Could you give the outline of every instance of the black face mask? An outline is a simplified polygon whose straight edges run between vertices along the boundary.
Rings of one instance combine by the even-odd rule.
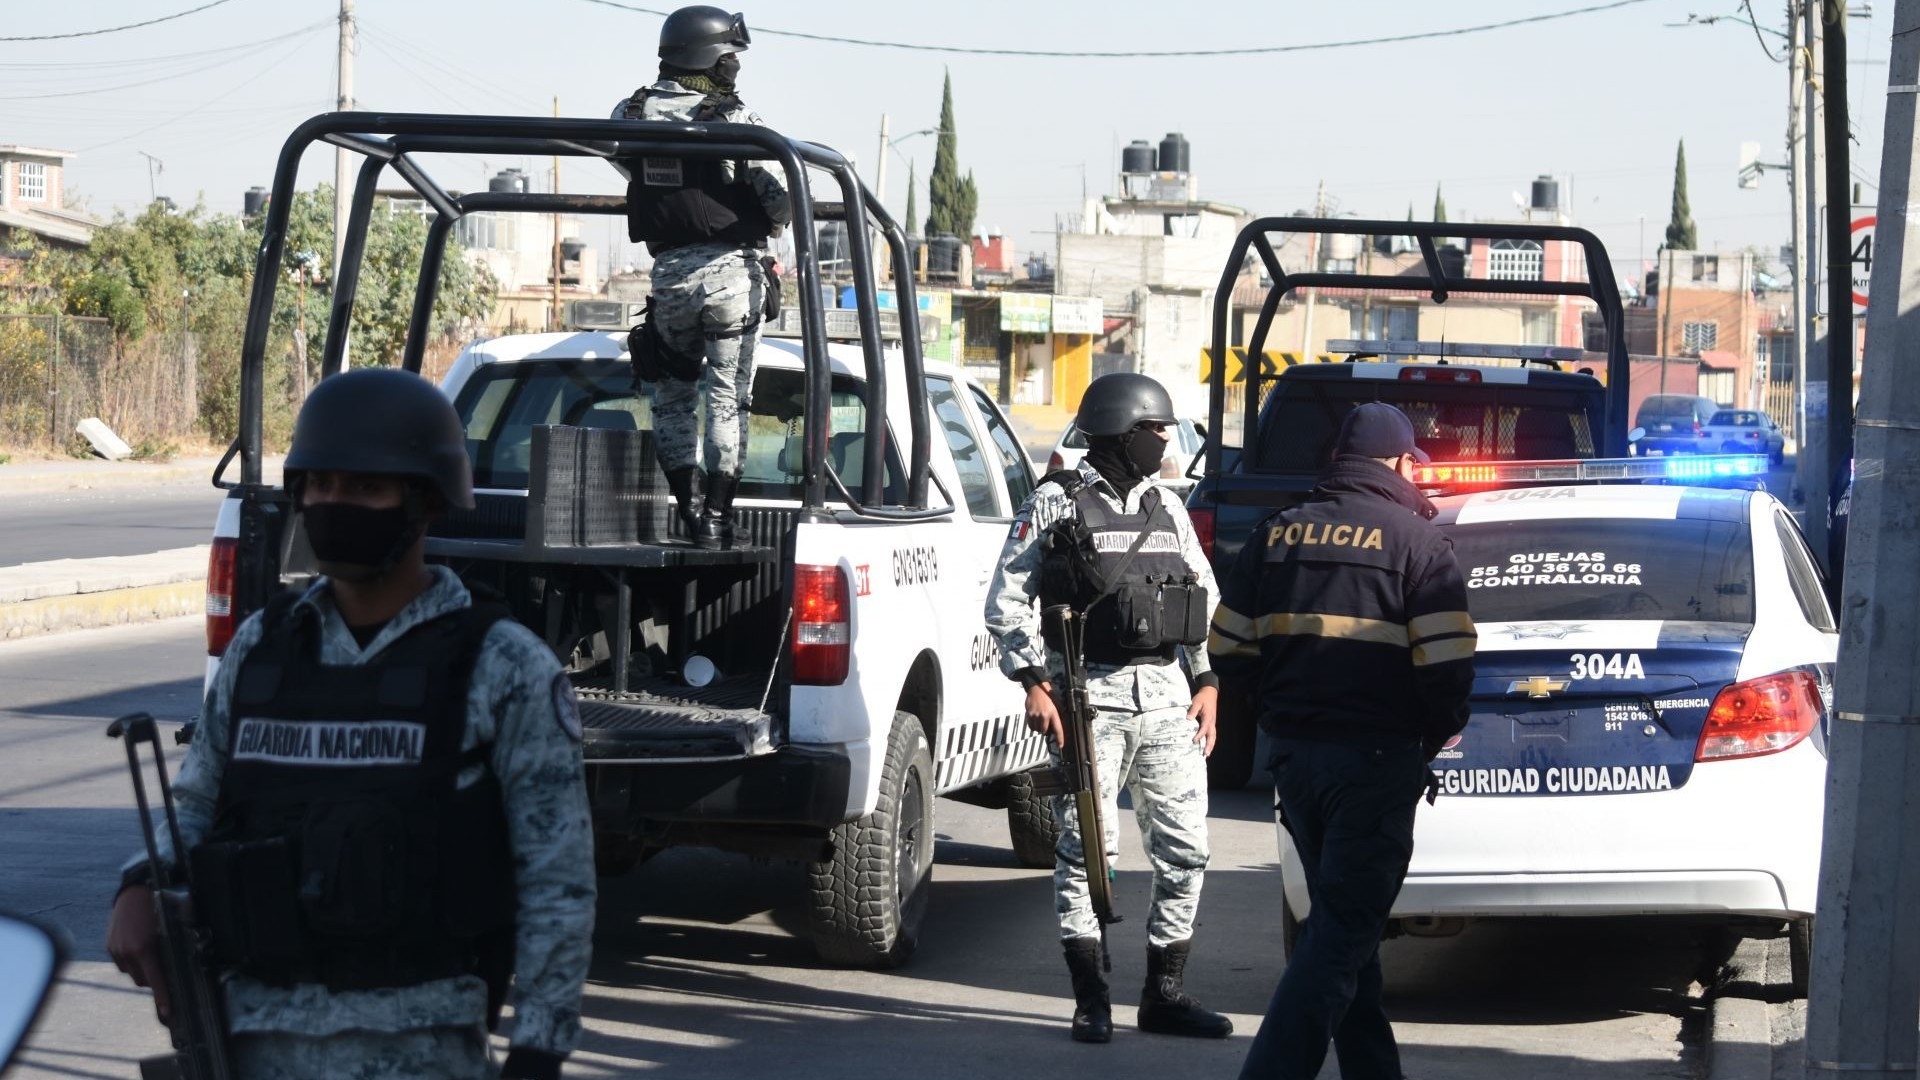
[[[719,59],[711,69],[713,80],[720,89],[730,92],[734,90],[741,64],[738,54],[728,54]]]
[[[1162,466],[1168,443],[1152,432],[1136,430],[1126,436],[1124,444],[1126,463],[1131,474],[1137,478],[1144,478],[1158,474]]]
[[[321,571],[332,577],[356,583],[371,581],[387,573],[420,536],[422,523],[406,504],[380,510],[349,503],[323,502],[302,507],[306,534]]]

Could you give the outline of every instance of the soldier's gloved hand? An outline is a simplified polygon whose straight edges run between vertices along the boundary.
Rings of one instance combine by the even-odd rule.
[[[527,1047],[511,1047],[506,1058],[500,1075],[503,1080],[559,1080],[564,1059],[561,1055],[551,1053]]]
[[[156,1014],[162,1024],[170,1024],[170,999],[163,966],[157,946],[153,892],[148,886],[135,884],[122,889],[115,899],[108,928],[107,949],[119,970],[129,975],[137,986],[150,988],[153,992]]]
[[[1025,708],[1025,718],[1030,729],[1045,736],[1054,746],[1064,748],[1064,727],[1054,700],[1050,682],[1043,682],[1027,689]]]
[[[1203,756],[1210,756],[1217,741],[1216,719],[1218,692],[1214,686],[1204,686],[1194,692],[1188,715],[1190,719],[1196,720],[1197,728],[1193,741],[1203,744]]]

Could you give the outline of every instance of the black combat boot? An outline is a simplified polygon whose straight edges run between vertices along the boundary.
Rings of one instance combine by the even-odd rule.
[[[1104,952],[1098,936],[1082,936],[1069,939],[1063,943],[1066,962],[1070,972],[1076,1004],[1071,1026],[1071,1036],[1076,1041],[1094,1043],[1109,1043],[1112,1037],[1111,1007],[1108,984],[1103,971]]]
[[[704,476],[699,466],[685,466],[679,468],[665,469],[664,474],[670,490],[675,498],[678,516],[686,529],[689,539],[697,539],[704,497]]]
[[[707,477],[707,490],[704,509],[694,533],[695,542],[700,548],[713,550],[732,549],[736,537],[732,506],[739,480],[738,474],[714,474]]]
[[[1206,1009],[1183,991],[1184,968],[1190,951],[1190,941],[1182,940],[1163,947],[1148,946],[1148,972],[1138,1011],[1137,1027],[1146,1032],[1208,1038],[1227,1038],[1232,1032],[1232,1022],[1225,1016]]]

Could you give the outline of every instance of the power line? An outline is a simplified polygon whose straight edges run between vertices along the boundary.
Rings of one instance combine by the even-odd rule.
[[[30,74],[37,79],[47,78],[46,73],[64,70],[83,73],[83,69],[108,69],[124,72],[127,68],[172,66],[177,62],[192,61],[235,51],[273,44],[292,35],[338,24],[337,19],[330,17],[285,33],[255,40],[188,52],[103,60],[51,61],[0,60],[0,75],[16,73]]]
[[[1372,38],[1273,46],[1196,50],[1091,51],[1079,50],[1028,50],[950,46],[839,37],[795,31],[753,27],[757,33],[831,43],[928,52],[1019,57],[1084,59],[1216,57],[1289,53],[1428,40],[1458,36],[1539,23],[1626,7],[1648,0],[1614,0],[1608,3],[1479,25]],[[636,13],[665,16],[670,12],[611,0],[583,0],[590,3]]]
[[[1742,0],[1742,5],[1747,14],[1747,24],[1752,28],[1758,43],[1771,62],[1778,63],[1784,63],[1787,58],[1784,54],[1776,56],[1768,45],[1757,21],[1752,7],[1751,0]]]
[[[250,44],[244,52],[238,46],[217,51],[237,53],[214,63],[197,65],[185,70],[130,82],[94,88],[22,95],[0,95],[0,101],[44,100],[114,92],[197,75],[214,69],[250,59],[258,55],[252,48],[307,36],[322,28],[334,25],[334,19]]]
[[[200,6],[150,20],[93,30],[58,34],[27,36],[0,36],[0,42],[27,42],[70,39],[96,36],[155,25],[198,13],[230,2],[230,0],[212,0]]]
[[[82,148],[79,152],[84,153],[120,143],[177,123],[206,109],[273,72],[299,51],[302,44],[296,41],[293,47],[274,57],[270,63],[249,77],[175,116],[124,135]]]

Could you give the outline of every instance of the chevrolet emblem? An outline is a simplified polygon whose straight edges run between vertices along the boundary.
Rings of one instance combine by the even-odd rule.
[[[1553,693],[1567,689],[1570,684],[1567,680],[1555,679],[1541,674],[1528,679],[1511,681],[1508,690],[1509,694],[1526,692],[1531,699],[1547,699]]]

